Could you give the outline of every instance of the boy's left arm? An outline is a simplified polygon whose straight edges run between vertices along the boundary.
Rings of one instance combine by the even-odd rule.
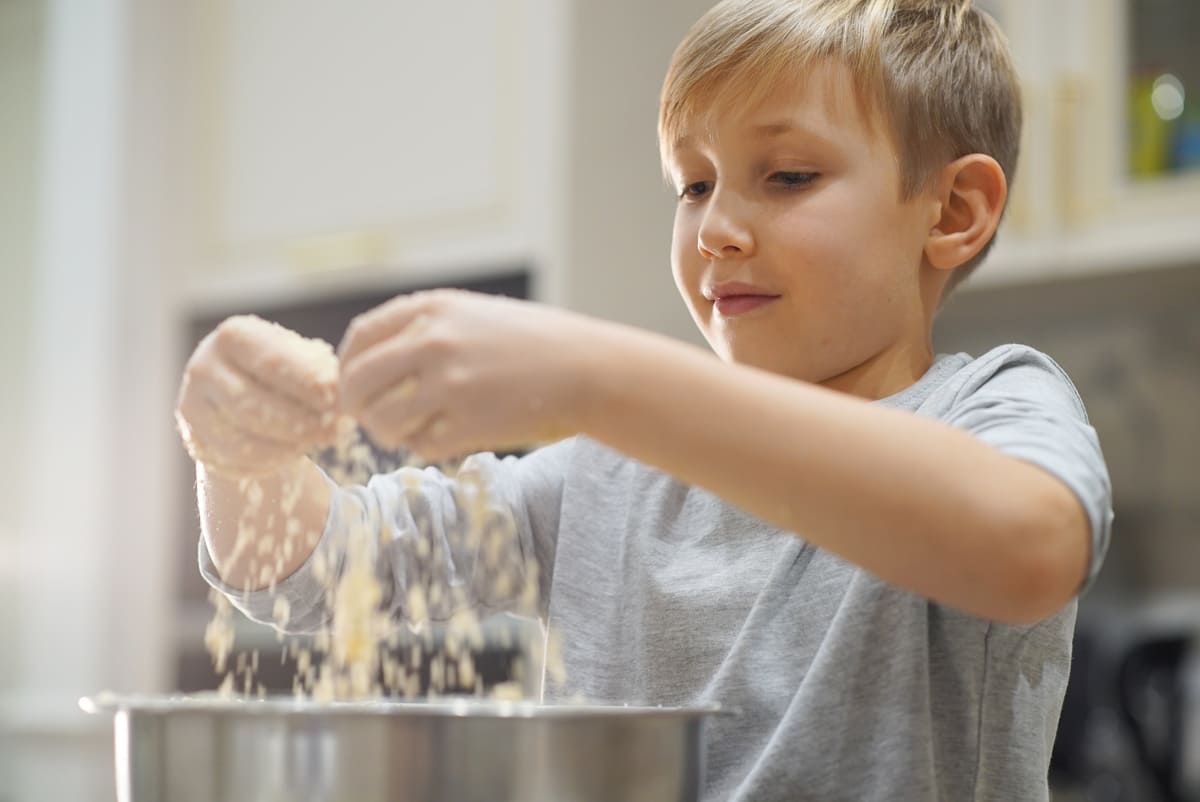
[[[1011,456],[950,425],[751,368],[724,363],[700,349],[649,333],[532,304],[451,291],[398,298],[357,320],[342,345],[342,402],[379,441],[405,445],[434,460],[484,448],[499,448],[581,433],[723,498],[745,510],[910,591],[979,616],[1009,622],[1032,622],[1054,613],[1077,593],[1089,569],[1091,523],[1080,501],[1066,484],[1046,470]]]
[[[1093,525],[1079,498],[1062,480],[1040,466],[1004,453],[975,435],[944,422],[742,366],[724,364],[700,352],[665,342],[629,347],[627,363],[598,373],[609,380],[600,396],[607,401],[583,428],[593,438],[720,496],[743,509],[912,592],[981,617],[1013,623],[1033,622],[1053,614],[1078,593],[1090,569]]]

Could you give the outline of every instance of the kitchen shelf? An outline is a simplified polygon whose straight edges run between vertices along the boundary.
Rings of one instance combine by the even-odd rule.
[[[1034,238],[1006,237],[1002,229],[994,251],[964,287],[980,288],[1034,283],[1085,276],[1200,265],[1200,225],[1183,226],[1175,218],[1087,230],[1089,231]]]

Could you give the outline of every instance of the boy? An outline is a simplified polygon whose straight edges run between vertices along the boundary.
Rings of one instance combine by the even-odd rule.
[[[725,0],[703,17],[679,46],[665,81],[659,127],[665,169],[679,196],[671,254],[675,283],[716,356],[643,332],[531,304],[446,291],[398,298],[356,320],[341,346],[338,382],[309,374],[259,322],[232,320],[200,346],[184,379],[178,417],[199,465],[204,575],[261,619],[270,619],[270,596],[233,590],[255,581],[228,558],[241,499],[238,476],[259,475],[269,503],[288,482],[307,487],[295,512],[329,543],[339,538],[338,510],[392,529],[378,561],[399,614],[418,511],[454,513],[452,481],[434,470],[373,478],[367,487],[335,489],[302,454],[330,436],[326,424],[335,407],[354,416],[375,439],[435,458],[550,439],[561,440],[520,460],[476,454],[465,463],[512,512],[524,549],[538,560],[544,615],[561,634],[570,689],[594,700],[676,705],[712,700],[738,712],[710,722],[706,800],[1046,800],[1047,766],[1068,673],[1076,596],[1100,567],[1111,523],[1110,488],[1099,446],[1071,383],[1049,358],[1026,347],[1002,346],[978,358],[932,352],[931,319],[951,288],[981,261],[999,223],[1016,157],[1020,118],[1017,84],[1001,33],[965,0]],[[326,614],[305,552],[288,560],[280,586],[297,626],[313,626]],[[473,555],[459,547],[452,570],[469,576]],[[416,503],[404,491],[405,481],[421,484]]]

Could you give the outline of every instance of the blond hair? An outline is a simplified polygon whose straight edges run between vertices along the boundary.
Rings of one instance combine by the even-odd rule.
[[[971,153],[983,153],[997,160],[1011,186],[1017,162],[1022,118],[1019,86],[1004,34],[988,15],[974,8],[970,0],[723,0],[696,22],[675,52],[662,89],[658,129],[664,159],[684,128],[713,109],[750,108],[770,92],[820,61],[832,59],[845,64],[858,91],[858,103],[868,123],[882,122],[899,157],[902,200],[915,196],[948,162]],[[991,240],[977,256],[954,271],[943,296],[978,266],[992,246]]]

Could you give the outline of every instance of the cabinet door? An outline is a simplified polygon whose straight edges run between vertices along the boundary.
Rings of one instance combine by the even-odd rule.
[[[293,268],[339,268],[402,263],[439,246],[503,236],[515,229],[524,178],[522,136],[529,94],[523,61],[524,4],[517,0],[464,0],[454,3],[400,3],[372,0],[343,3],[219,0],[193,14],[195,116],[200,132],[194,180],[202,202],[195,222],[201,279],[240,274],[286,273]]]

